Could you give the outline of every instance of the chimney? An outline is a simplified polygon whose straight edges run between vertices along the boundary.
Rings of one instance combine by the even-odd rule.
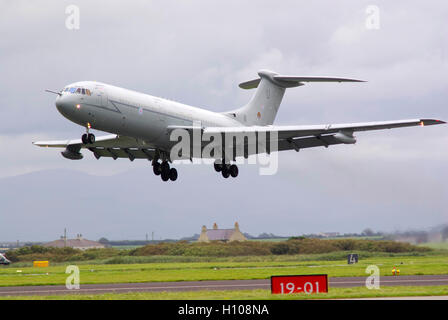
[[[218,226],[216,222],[215,222],[213,226],[213,229],[216,230],[218,229]]]

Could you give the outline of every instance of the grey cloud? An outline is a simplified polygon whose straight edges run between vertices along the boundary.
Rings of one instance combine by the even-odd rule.
[[[368,1],[346,1],[336,4],[326,1],[284,1],[222,2],[208,1],[134,1],[125,3],[117,1],[6,2],[0,13],[0,116],[0,146],[3,150],[0,162],[1,219],[8,222],[8,240],[33,234],[31,226],[54,217],[55,222],[46,226],[47,233],[55,232],[68,223],[79,229],[95,220],[95,215],[105,222],[111,213],[111,223],[89,231],[93,236],[126,237],[145,232],[154,225],[161,234],[172,237],[195,233],[202,224],[215,222],[232,225],[237,218],[249,233],[268,231],[283,234],[328,230],[357,231],[367,226],[382,229],[428,226],[446,221],[448,134],[446,127],[413,128],[360,134],[358,145],[281,153],[279,174],[271,177],[259,177],[255,167],[242,167],[240,180],[228,183],[204,166],[179,166],[180,180],[174,185],[161,185],[146,161],[95,160],[89,153],[80,163],[63,159],[57,150],[38,149],[30,144],[33,140],[77,138],[83,130],[59,115],[54,106],[54,96],[43,92],[45,88],[58,89],[69,83],[81,80],[97,80],[217,111],[232,109],[246,103],[254,92],[238,89],[238,83],[256,77],[258,69],[265,68],[287,74],[344,76],[369,80],[361,84],[310,84],[287,91],[276,124],[339,123],[421,117],[448,119],[447,98],[448,68],[447,23],[448,5],[443,1],[377,1],[381,16],[381,29],[367,31],[364,26]],[[78,5],[81,11],[80,31],[70,31],[65,28],[65,7],[70,4]],[[92,184],[93,194],[79,190],[82,178]],[[22,230],[15,215],[31,219],[28,229]],[[39,193],[28,187],[28,181],[37,181],[33,186],[43,190]],[[27,205],[16,201],[28,197],[34,200]],[[118,184],[135,185],[130,192]],[[23,176],[19,174],[50,170]]]

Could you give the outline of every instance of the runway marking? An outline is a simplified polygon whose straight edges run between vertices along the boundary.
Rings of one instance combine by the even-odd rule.
[[[65,292],[67,293],[72,292],[74,293],[82,291],[107,291],[134,290],[141,291],[146,290],[169,289],[174,289],[205,288],[215,288],[217,289],[223,287],[242,287],[265,286],[270,286],[270,283],[266,284],[251,284],[243,285],[245,284],[237,285],[239,284],[231,285],[212,285],[190,286],[179,286],[157,287],[135,287],[123,288],[119,287],[103,288],[82,288],[82,287],[78,290],[59,289],[47,290],[42,290],[20,291],[0,291],[0,295],[5,294],[11,293],[15,294],[22,293],[44,293]]]

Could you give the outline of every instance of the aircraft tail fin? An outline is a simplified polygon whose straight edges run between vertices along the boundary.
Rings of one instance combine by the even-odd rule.
[[[280,75],[274,72],[267,70],[260,70],[258,74],[260,78],[241,83],[239,86],[244,89],[257,89],[254,95],[248,104],[232,113],[236,119],[247,125],[269,125],[273,124],[286,88],[290,88],[304,85],[304,82],[363,82],[365,81],[345,78],[321,77],[307,77]]]

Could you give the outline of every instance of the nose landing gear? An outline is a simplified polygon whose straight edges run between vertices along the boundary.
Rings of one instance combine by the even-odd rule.
[[[95,143],[95,135],[90,133],[86,133],[88,134],[83,134],[81,138],[83,144],[91,144]]]
[[[89,133],[89,129],[91,128],[91,124],[89,123],[87,123],[86,129],[86,133],[82,135],[81,139],[83,144],[91,144],[95,143],[95,135],[91,133]]]

